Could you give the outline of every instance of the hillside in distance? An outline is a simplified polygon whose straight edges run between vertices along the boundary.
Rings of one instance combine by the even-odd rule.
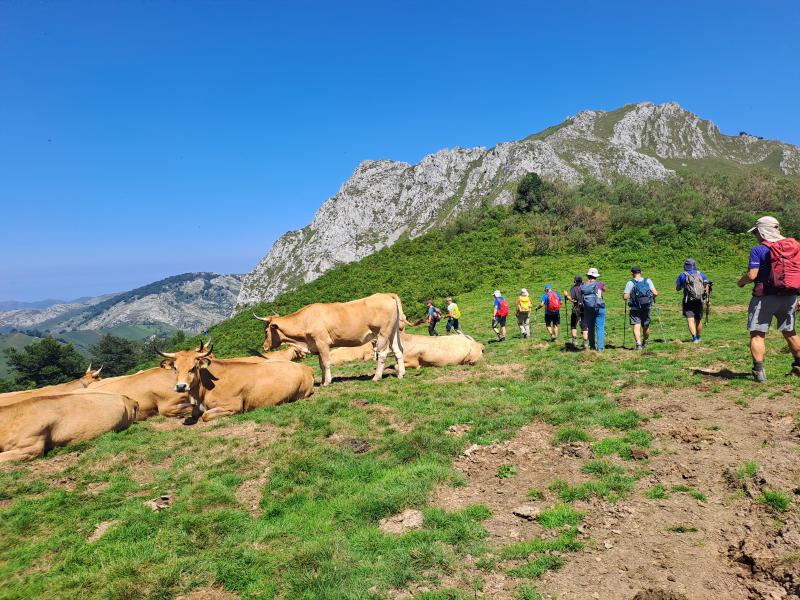
[[[574,186],[590,177],[607,183],[622,176],[635,182],[664,181],[677,175],[713,173],[736,174],[756,167],[781,175],[800,176],[800,148],[777,141],[766,140],[741,132],[738,136],[723,135],[714,123],[696,116],[675,103],[657,104],[648,102],[628,105],[612,112],[587,110],[539,133],[517,141],[501,143],[493,148],[444,149],[426,157],[417,165],[389,160],[364,160],[336,194],[323,203],[310,225],[280,237],[251,273],[245,277],[236,305],[237,310],[260,302],[274,299],[282,292],[311,281],[338,265],[354,262],[402,239],[413,239],[483,205],[507,205],[512,202],[514,186],[527,172],[536,172],[544,178]]]

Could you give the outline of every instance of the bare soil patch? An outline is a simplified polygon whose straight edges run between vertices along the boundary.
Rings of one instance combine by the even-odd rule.
[[[484,364],[471,368],[460,368],[451,370],[433,379],[433,383],[450,383],[473,382],[479,380],[509,379],[514,380],[521,380],[525,378],[526,369],[525,365],[518,363],[496,364]]]
[[[254,518],[258,518],[261,514],[260,503],[263,496],[263,491],[268,481],[268,475],[265,471],[259,477],[245,481],[239,487],[236,492],[236,498],[251,514]]]
[[[372,403],[365,400],[354,400],[349,403],[350,408],[360,408],[365,410],[370,413],[375,427],[380,429],[391,428],[401,433],[408,433],[414,428],[414,424],[403,420],[402,418],[394,408],[382,404]],[[337,440],[342,442],[342,439]]]
[[[215,428],[203,430],[201,434],[207,436],[216,436],[226,438],[238,438],[245,441],[247,446],[254,450],[260,449],[270,445],[279,439],[286,431],[285,429],[268,424],[259,424],[252,421],[230,424]]]
[[[112,528],[118,521],[116,520],[107,520],[109,521],[104,521],[98,524],[92,534],[87,537],[87,542],[92,543],[96,542],[106,534],[108,530]]]
[[[176,600],[236,600],[241,596],[227,591],[222,588],[216,587],[208,587],[194,590],[186,594],[177,597]]]

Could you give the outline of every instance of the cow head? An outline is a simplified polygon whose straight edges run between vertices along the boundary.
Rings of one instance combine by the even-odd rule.
[[[307,355],[306,350],[298,345],[289,343],[288,346],[293,351],[291,360],[300,360],[304,359]]]
[[[168,353],[157,350],[158,353],[166,359],[161,362],[161,367],[167,369],[175,371],[176,375],[176,382],[175,389],[177,392],[184,393],[194,388],[199,382],[200,370],[209,366],[212,349],[212,345],[210,344],[202,351],[194,350],[180,351],[173,353]]]
[[[85,373],[79,380],[83,388],[87,388],[90,384],[101,380],[100,373],[103,367],[102,366],[98,369],[93,371],[90,363]]]
[[[280,330],[279,325],[272,321],[279,315],[274,315],[267,317],[260,317],[254,314],[253,317],[258,320],[264,322],[265,332],[265,338],[262,345],[264,350],[267,351],[272,350],[277,348],[287,341]]]

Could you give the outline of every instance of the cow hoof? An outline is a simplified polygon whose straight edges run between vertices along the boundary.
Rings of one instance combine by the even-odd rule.
[[[183,422],[183,425],[187,426],[196,424],[200,418],[196,417],[186,417]]]

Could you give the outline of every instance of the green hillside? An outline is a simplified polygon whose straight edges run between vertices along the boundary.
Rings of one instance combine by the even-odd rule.
[[[17,333],[0,334],[0,378],[8,377],[10,371],[4,350],[7,348],[13,348],[17,350],[21,350],[30,343],[34,342],[37,338],[22,333],[16,332]]]
[[[736,287],[751,239],[741,232],[763,211],[777,215],[790,233],[798,231],[796,184],[770,176],[752,176],[641,186],[589,184],[576,190],[551,189],[531,213],[489,208],[419,239],[399,243],[355,264],[340,267],[256,310],[284,314],[309,302],[352,299],[380,290],[398,291],[410,316],[420,315],[425,297],[455,293],[463,312],[462,329],[487,345],[484,360],[475,367],[426,368],[376,383],[368,380],[374,365],[362,363],[334,367],[334,383],[304,400],[189,428],[160,417],[27,464],[0,467],[0,597],[173,598],[194,590],[199,598],[418,599],[581,598],[601,580],[626,599],[654,583],[653,566],[673,556],[693,559],[658,572],[658,585],[704,598],[709,574],[741,586],[741,598],[754,580],[717,548],[738,547],[738,530],[722,531],[746,520],[748,545],[758,557],[774,537],[797,526],[798,502],[792,491],[800,482],[798,426],[800,379],[783,377],[790,363],[781,336],[768,336],[767,385],[751,383],[743,315],[750,292]],[[598,268],[608,286],[607,352],[572,352],[544,339],[540,313],[530,340],[522,340],[509,319],[509,341],[496,344],[489,328],[492,290],[497,286],[511,298],[521,286],[536,295],[548,281],[561,290],[590,265]],[[662,291],[651,346],[643,354],[624,349],[622,291],[631,263],[638,263]],[[715,282],[711,321],[699,346],[689,343],[673,282],[690,254]],[[263,327],[247,311],[211,329],[217,353],[231,357],[261,345]],[[409,508],[422,510],[424,524],[401,535],[382,532],[379,521]],[[797,562],[796,536],[784,535],[780,559],[763,564],[778,575]],[[512,511],[528,501],[540,512],[530,520],[515,517]],[[144,502],[167,495],[169,507],[154,512]]]

